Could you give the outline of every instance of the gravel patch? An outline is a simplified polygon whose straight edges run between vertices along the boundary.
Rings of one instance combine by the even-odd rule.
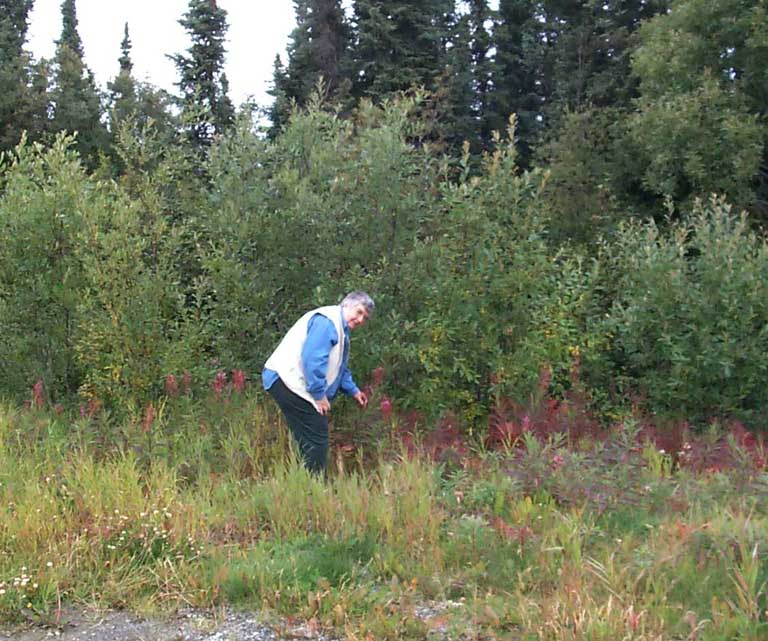
[[[68,612],[63,616],[61,625],[54,627],[33,627],[25,629],[5,630],[0,623],[0,641],[299,641],[303,640],[322,641],[335,641],[323,634],[314,632],[306,624],[293,626],[282,624],[279,631],[252,614],[231,612],[212,614],[199,611],[181,612],[169,619],[150,619],[123,612],[109,612],[98,615],[78,612]]]
[[[313,621],[304,621],[285,619],[265,621],[255,613],[222,610],[210,611],[190,609],[165,618],[146,618],[132,613],[120,611],[92,612],[71,609],[62,612],[59,625],[46,627],[38,625],[11,628],[0,623],[0,641],[339,641],[336,637],[329,636],[319,631]],[[442,621],[443,615],[454,609],[461,607],[462,603],[453,601],[423,603],[413,609],[413,616],[429,625],[428,637],[437,641],[451,641],[452,637]]]

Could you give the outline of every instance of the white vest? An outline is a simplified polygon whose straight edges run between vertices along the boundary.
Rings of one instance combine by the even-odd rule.
[[[275,371],[283,382],[291,391],[309,402],[319,411],[317,404],[308,391],[301,356],[302,350],[306,341],[309,321],[316,314],[321,314],[333,322],[339,339],[330,351],[326,379],[329,388],[339,375],[342,363],[344,342],[345,338],[343,328],[341,307],[337,305],[317,308],[305,314],[294,324],[265,363],[265,368]]]

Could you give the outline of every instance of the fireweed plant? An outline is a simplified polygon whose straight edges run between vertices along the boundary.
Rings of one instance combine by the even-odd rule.
[[[218,374],[207,393],[171,396],[148,425],[143,414],[119,428],[125,439],[107,448],[89,436],[107,416],[71,417],[48,406],[0,409],[0,610],[5,621],[57,622],[65,606],[125,607],[152,614],[184,607],[226,606],[257,609],[278,627],[283,616],[301,617],[312,627],[344,638],[420,639],[436,633],[481,638],[594,639],[762,639],[767,631],[768,557],[763,537],[768,523],[768,479],[762,442],[735,422],[697,434],[684,425],[660,427],[641,415],[604,430],[577,403],[541,398],[536,405],[499,407],[486,440],[466,440],[466,429],[454,416],[431,426],[399,408],[375,386],[369,411],[334,417],[331,473],[325,481],[309,476],[293,456],[278,415],[258,391]],[[153,456],[147,456],[147,430],[153,433]]]

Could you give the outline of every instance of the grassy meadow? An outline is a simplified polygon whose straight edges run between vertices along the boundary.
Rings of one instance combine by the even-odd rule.
[[[714,428],[696,435],[682,431],[678,452],[666,451],[648,428],[631,419],[609,431],[582,433],[544,429],[544,419],[533,415],[521,431],[508,421],[504,438],[475,443],[447,425],[406,430],[407,421],[382,402],[359,416],[342,408],[332,426],[332,459],[327,480],[310,477],[292,456],[285,429],[273,405],[258,392],[247,390],[195,400],[185,395],[121,423],[86,409],[75,419],[59,409],[1,407],[0,414],[0,614],[6,621],[56,623],[61,607],[122,608],[158,615],[186,607],[259,609],[266,616],[295,617],[340,639],[364,639],[707,640],[762,640],[768,636],[768,475],[761,443],[737,429]]]

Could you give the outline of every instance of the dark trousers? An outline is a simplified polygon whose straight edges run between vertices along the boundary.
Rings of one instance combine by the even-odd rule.
[[[288,389],[279,377],[268,391],[275,400],[283,413],[293,436],[297,443],[305,465],[311,473],[325,473],[327,456],[329,446],[328,418],[319,413],[313,405]]]

